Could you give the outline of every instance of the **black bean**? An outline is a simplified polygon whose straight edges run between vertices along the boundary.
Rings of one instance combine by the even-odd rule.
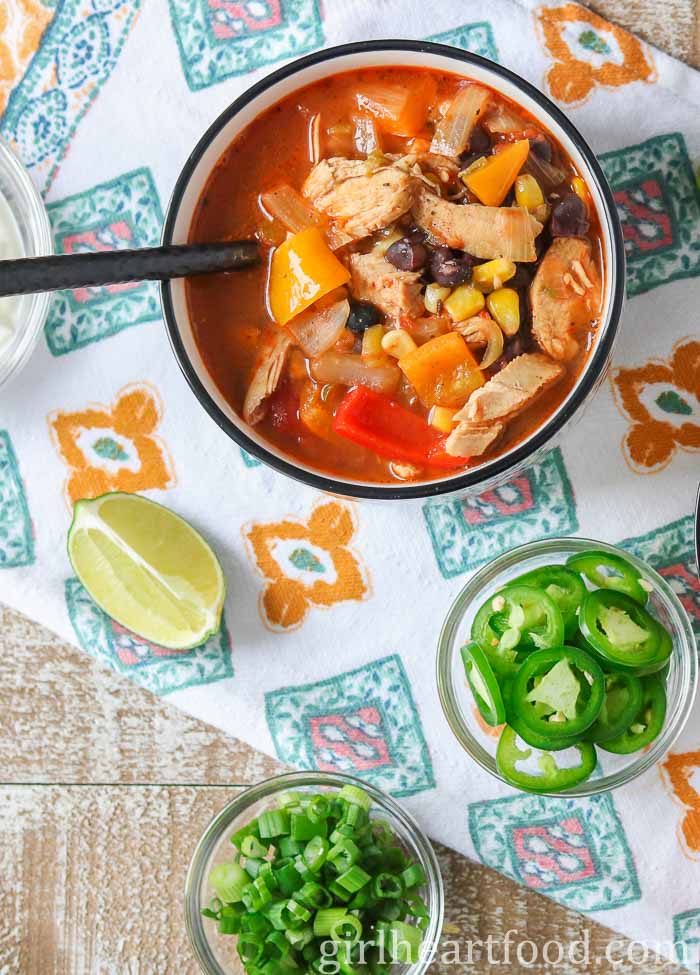
[[[553,207],[550,225],[553,236],[568,237],[581,237],[587,235],[590,225],[587,209],[585,204],[577,194],[571,193],[565,197]]]
[[[552,163],[553,151],[551,143],[544,135],[540,135],[533,139],[530,140],[530,150],[539,158],[548,163]]]
[[[460,170],[466,170],[478,160],[482,158],[486,158],[486,154],[482,153],[473,153],[470,151],[464,151],[459,157]]]
[[[383,319],[382,314],[377,307],[368,302],[352,301],[351,308],[346,327],[354,333],[359,334],[363,333],[367,328],[380,323]]]
[[[406,237],[414,242],[423,243],[427,240],[427,232],[420,227],[416,226],[410,226],[407,232]]]
[[[532,281],[534,270],[527,264],[520,263],[516,265],[516,272],[514,276],[507,281],[507,287],[517,290],[528,287]]]
[[[428,259],[428,252],[424,244],[409,237],[404,237],[391,245],[386,252],[386,259],[399,270],[406,271],[417,271],[424,267]]]
[[[480,125],[476,125],[473,130],[469,142],[469,152],[476,154],[485,154],[490,152],[491,148],[491,140],[489,135]]]
[[[434,281],[443,286],[453,287],[471,280],[472,270],[475,259],[470,255],[458,250],[453,250],[445,246],[438,246],[431,252],[429,263],[430,273]]]
[[[494,372],[498,372],[511,361],[525,352],[525,345],[523,337],[518,333],[508,341],[500,358],[494,363],[493,368]]]

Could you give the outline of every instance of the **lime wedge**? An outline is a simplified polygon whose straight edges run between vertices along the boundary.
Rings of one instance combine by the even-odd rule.
[[[167,508],[140,496],[113,492],[91,500],[82,500],[75,503],[73,520],[68,535],[68,555],[76,575],[96,603],[113,619],[142,638],[170,649],[189,649],[199,645],[219,629],[225,594],[225,579],[219,562],[209,545],[187,522]]]

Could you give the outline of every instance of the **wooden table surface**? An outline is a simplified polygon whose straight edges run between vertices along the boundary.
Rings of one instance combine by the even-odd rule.
[[[191,851],[208,821],[242,786],[282,770],[276,761],[184,714],[103,667],[12,611],[0,609],[0,975],[194,975],[198,970],[187,943],[182,914],[182,887]],[[448,937],[462,941],[499,937],[512,928],[520,941],[531,940],[541,949],[551,939],[566,945],[590,933],[592,975],[610,972],[604,949],[614,936],[610,931],[441,846],[438,851],[446,887]],[[598,0],[590,6],[700,68],[700,0]],[[474,962],[450,967],[454,974],[525,971],[538,975],[551,970],[543,961],[532,966],[493,964],[474,953]],[[626,963],[614,969],[622,975],[681,972],[673,966],[648,962],[642,966]]]

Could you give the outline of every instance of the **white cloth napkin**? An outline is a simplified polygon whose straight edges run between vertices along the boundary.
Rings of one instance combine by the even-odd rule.
[[[58,250],[74,250],[157,243],[164,207],[181,166],[201,132],[235,96],[282,61],[320,46],[380,37],[435,38],[497,59],[555,97],[599,153],[616,193],[628,243],[628,301],[611,372],[582,418],[541,464],[511,484],[476,499],[424,505],[356,504],[319,495],[253,462],[228,440],[193,399],[168,347],[154,285],[57,295],[40,345],[22,376],[0,392],[0,598],[173,703],[292,765],[353,771],[405,801],[433,837],[632,937],[695,957],[700,936],[700,718],[695,715],[665,763],[616,793],[579,801],[519,795],[482,772],[456,745],[438,704],[434,670],[436,636],[452,600],[477,566],[516,544],[545,536],[576,534],[627,544],[670,578],[700,629],[700,590],[691,553],[691,514],[698,478],[700,359],[697,310],[700,267],[700,210],[691,161],[700,157],[700,76],[572,3],[547,6],[503,0],[427,4],[409,0],[292,0],[68,0],[43,7],[43,41],[32,58],[19,65],[0,131],[18,149],[47,198]],[[221,557],[229,586],[223,632],[198,651],[175,655],[145,644],[109,623],[73,578],[65,549],[70,499],[116,489],[137,490],[175,509],[203,532]]]

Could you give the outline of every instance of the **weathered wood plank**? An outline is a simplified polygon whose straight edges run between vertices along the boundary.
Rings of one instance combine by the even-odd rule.
[[[282,766],[271,758],[185,714],[102,665],[78,649],[61,643],[48,631],[8,610],[0,625],[0,782],[146,782],[230,784],[252,782],[281,771]]]

